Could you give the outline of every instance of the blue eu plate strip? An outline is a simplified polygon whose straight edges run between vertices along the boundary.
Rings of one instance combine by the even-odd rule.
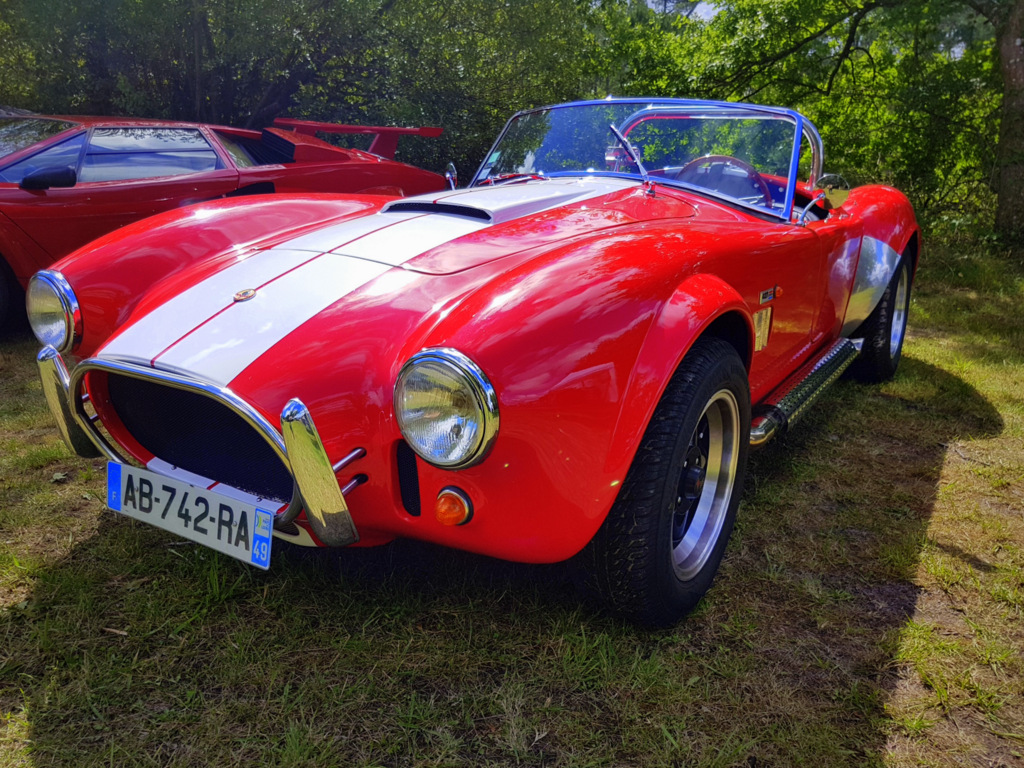
[[[256,508],[256,520],[251,557],[251,563],[265,569],[269,567],[273,521],[273,514],[267,511]]]
[[[114,462],[108,462],[107,469],[107,486],[108,496],[107,503],[109,508],[116,511],[121,511],[121,465]]]

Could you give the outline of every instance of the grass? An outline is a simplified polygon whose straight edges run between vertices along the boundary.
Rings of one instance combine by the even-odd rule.
[[[577,596],[571,566],[518,566],[406,542],[380,550],[307,554],[277,547],[270,573],[263,573],[103,510],[103,465],[69,456],[53,429],[34,373],[34,346],[23,332],[0,342],[0,765],[524,766],[1008,766],[1024,764],[1024,550],[1024,274],[1000,254],[932,246],[926,253],[915,292],[904,362],[895,381],[875,388],[842,381],[792,433],[754,455],[736,532],[714,590],[673,632],[646,632],[600,612]]]

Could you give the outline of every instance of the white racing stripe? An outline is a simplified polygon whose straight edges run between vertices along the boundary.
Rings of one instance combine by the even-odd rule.
[[[480,219],[440,214],[386,212],[336,224],[246,257],[177,295],[114,337],[100,352],[98,356],[150,365],[225,386],[275,344],[333,304],[388,271],[436,247],[492,225]],[[484,189],[452,194],[486,210],[488,202],[497,219],[504,220],[511,214],[523,215],[570,202],[603,195],[634,184],[589,180]],[[233,296],[244,289],[258,289],[254,298],[234,303]]]
[[[438,214],[420,215],[416,219],[386,228],[337,248],[334,252],[362,259],[373,260],[393,266],[400,266],[411,259],[442,244],[487,227],[488,223],[483,220]],[[389,217],[397,214],[385,214]]]
[[[435,203],[473,209],[487,214],[492,224],[498,224],[560,206],[584,202],[589,199],[641,186],[639,181],[598,177],[579,178],[555,178],[533,183],[510,183],[451,191],[443,194],[434,193],[396,200],[388,204],[382,211],[388,212],[391,206],[400,206],[410,203]]]
[[[186,335],[157,358],[156,365],[160,368],[225,386],[255,360],[287,335],[337,301],[390,269],[390,265],[333,254],[324,254],[275,280],[259,290],[253,299],[235,304]]]
[[[311,236],[296,239],[306,248],[342,244],[335,253],[323,253],[290,249],[293,242],[251,255],[179,294],[128,328],[104,347],[99,356],[150,365],[224,386],[281,339],[337,301],[389,270],[432,248],[487,226],[486,222],[457,217],[393,214],[372,216],[332,227],[317,244]],[[233,303],[234,293],[249,288],[258,289],[254,298]]]
[[[396,212],[386,216],[372,215],[339,223],[315,230],[285,242],[274,248],[322,253],[335,250],[372,232],[412,219],[422,218],[422,213],[406,213]]]
[[[282,247],[239,254],[238,261],[176,295],[137,322],[129,325],[104,346],[101,356],[148,365],[152,359],[198,325],[232,304],[234,295],[241,290],[257,288],[319,255],[327,247],[311,252],[311,235],[306,235],[293,240],[305,246],[302,250]],[[392,224],[395,219],[376,216],[370,216],[335,225],[315,233],[329,248],[348,242]]]

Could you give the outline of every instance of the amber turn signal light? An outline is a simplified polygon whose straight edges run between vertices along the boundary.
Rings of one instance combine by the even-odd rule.
[[[451,526],[464,525],[471,520],[473,513],[473,507],[467,495],[462,490],[452,487],[446,487],[439,493],[435,506],[435,517],[442,525]]]

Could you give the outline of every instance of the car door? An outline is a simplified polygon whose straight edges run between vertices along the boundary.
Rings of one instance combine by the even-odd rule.
[[[824,339],[818,322],[825,295],[822,243],[819,237],[807,228],[780,222],[763,224],[755,238],[734,233],[727,237],[731,251],[743,254],[738,264],[734,262],[731,280],[749,307],[754,324],[755,341],[750,373],[752,396],[755,402],[777,386],[819,347]]]
[[[219,197],[237,188],[237,170],[227,166],[197,127],[114,126],[94,128],[46,151],[3,170],[5,179],[17,182],[28,172],[53,165],[76,167],[77,181],[73,187],[25,190],[13,183],[0,185],[0,203],[5,214],[55,259],[98,237],[133,221],[192,202]]]
[[[841,332],[857,269],[863,234],[863,222],[861,218],[833,212],[826,218],[808,223],[807,229],[817,235],[821,244],[825,290],[825,294],[816,325],[816,332],[837,339]]]

